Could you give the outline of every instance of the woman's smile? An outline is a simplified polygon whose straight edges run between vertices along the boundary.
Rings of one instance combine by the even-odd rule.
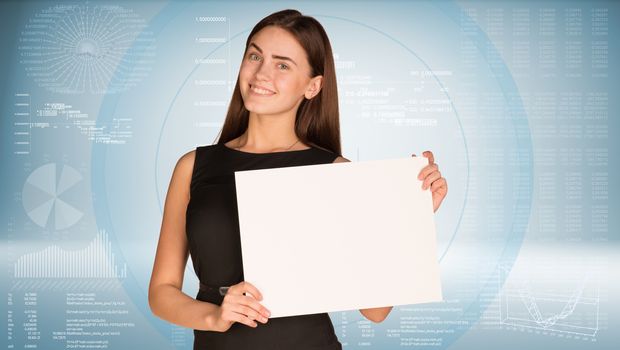
[[[251,94],[261,96],[270,96],[275,95],[275,92],[272,91],[255,85],[250,84],[250,90]]]

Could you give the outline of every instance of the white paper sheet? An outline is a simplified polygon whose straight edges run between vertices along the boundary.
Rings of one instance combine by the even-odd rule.
[[[420,170],[429,163],[423,156],[398,159],[336,163],[243,171],[235,172],[244,276],[245,280],[255,285],[264,296],[262,303],[276,317],[431,302],[442,300],[440,276],[436,247],[436,234],[430,189],[421,190],[422,181],[417,179]]]

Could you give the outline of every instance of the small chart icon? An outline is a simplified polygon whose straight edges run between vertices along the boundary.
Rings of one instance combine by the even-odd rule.
[[[61,165],[59,175],[57,175],[57,163],[49,163],[38,168],[31,173],[26,180],[22,190],[22,200],[23,206],[27,214],[34,223],[44,228],[49,228],[53,230],[63,230],[73,225],[81,219],[83,212],[74,205],[70,204],[68,193],[82,181],[83,177],[78,171],[71,167],[66,165]]]

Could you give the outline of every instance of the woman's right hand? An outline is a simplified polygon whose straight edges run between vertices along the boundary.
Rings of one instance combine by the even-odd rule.
[[[215,329],[220,332],[225,332],[231,327],[234,322],[239,322],[254,328],[258,326],[254,320],[257,320],[264,324],[267,322],[270,312],[257,301],[263,299],[262,295],[255,286],[248,282],[243,281],[230,287],[226,293],[222,302],[217,311],[215,318]],[[244,295],[247,291],[253,296]]]

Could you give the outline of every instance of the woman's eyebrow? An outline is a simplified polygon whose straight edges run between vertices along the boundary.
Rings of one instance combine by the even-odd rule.
[[[272,58],[284,60],[290,61],[291,62],[297,66],[297,63],[292,59],[288,57],[284,56],[276,55],[272,55]],[[249,45],[255,47],[261,54],[263,53],[262,49],[259,46],[252,42],[252,43]]]

